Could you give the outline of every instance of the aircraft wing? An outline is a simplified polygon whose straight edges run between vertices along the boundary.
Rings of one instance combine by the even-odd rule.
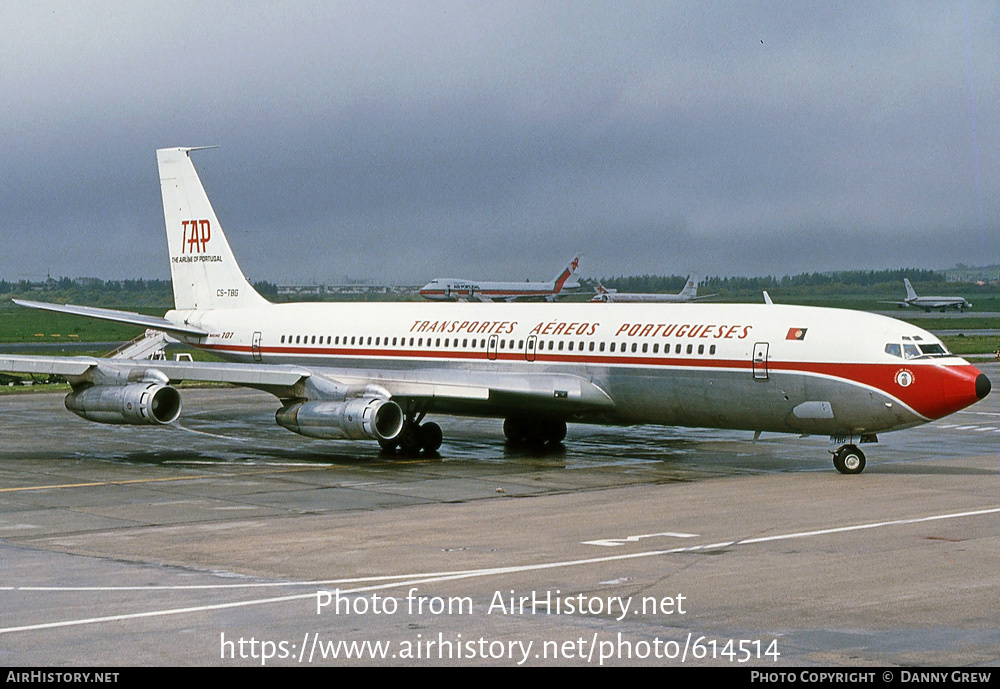
[[[910,303],[903,301],[880,301],[877,303],[886,304],[890,304],[895,305],[901,307],[910,307],[911,305]]]
[[[112,384],[107,382],[109,377],[119,384],[140,380],[145,373],[158,370],[167,382],[176,383],[186,380],[209,382],[222,382],[251,387],[290,387],[311,374],[308,370],[286,365],[270,366],[263,365],[203,362],[108,359],[82,356],[72,357],[61,357],[0,354],[0,372],[59,375],[67,378],[72,383]]]
[[[103,385],[118,386],[147,381],[175,384],[182,381],[221,382],[263,390],[283,400],[299,398],[340,400],[368,396],[394,400],[402,405],[413,402],[444,413],[474,413],[481,410],[547,411],[570,415],[612,410],[615,404],[603,389],[584,378],[575,375],[550,373],[524,374],[442,369],[430,369],[410,372],[400,371],[346,369],[257,364],[138,360],[117,360],[89,357],[62,357],[0,354],[0,371],[64,376],[74,385]]]

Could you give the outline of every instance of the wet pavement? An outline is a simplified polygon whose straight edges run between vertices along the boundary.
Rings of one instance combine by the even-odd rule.
[[[995,394],[964,412],[919,428],[882,435],[880,444],[864,446],[869,466],[861,476],[842,476],[833,469],[826,438],[765,435],[756,444],[746,432],[650,427],[571,426],[563,446],[539,453],[506,448],[499,420],[440,418],[446,441],[436,456],[409,459],[381,454],[375,443],[307,440],[274,425],[275,399],[259,393],[221,388],[185,390],[182,428],[113,427],[89,423],[64,410],[60,394],[0,396],[0,663],[7,665],[287,665],[291,664],[418,665],[823,665],[995,665],[1000,659],[1000,639],[995,561],[1000,531],[1000,398]],[[342,608],[318,611],[319,591],[340,588]],[[349,660],[343,643],[368,644]],[[1000,367],[988,363],[982,370],[998,381]],[[613,601],[632,601],[621,613]]]

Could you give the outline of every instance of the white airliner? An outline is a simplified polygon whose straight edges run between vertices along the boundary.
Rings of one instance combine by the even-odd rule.
[[[456,278],[436,278],[420,289],[419,294],[428,300],[465,301],[477,300],[485,302],[498,301],[512,301],[530,299],[552,301],[565,289],[579,288],[579,284],[574,278],[579,265],[579,257],[574,257],[557,277],[548,282],[487,282]]]
[[[948,308],[954,308],[959,310],[963,310],[967,308],[972,308],[972,304],[967,301],[964,297],[958,296],[951,297],[947,296],[942,296],[922,297],[918,296],[909,280],[904,277],[904,284],[907,295],[906,299],[902,301],[886,301],[880,303],[886,303],[895,304],[901,307],[908,307],[912,306],[921,308],[926,312],[939,308],[943,311]]]
[[[311,438],[372,438],[388,451],[435,452],[442,442],[441,428],[424,417],[434,413],[504,418],[504,433],[511,443],[558,443],[564,439],[567,422],[629,425],[653,424],[829,435],[841,445],[832,458],[841,473],[861,473],[866,459],[855,443],[874,442],[878,432],[906,428],[946,416],[985,397],[992,387],[988,378],[962,359],[949,353],[935,336],[902,321],[863,312],[767,304],[635,304],[596,309],[588,304],[269,303],[252,288],[238,266],[189,156],[191,147],[157,151],[175,303],[163,318],[97,308],[18,301],[22,305],[129,323],[159,330],[230,361],[226,363],[0,355],[0,371],[60,374],[73,384],[64,405],[83,418],[104,423],[170,425],[181,415],[181,396],[173,384],[182,380],[222,381],[267,391],[277,397],[276,423]]]
[[[688,277],[685,287],[677,294],[639,293],[625,293],[612,289],[605,288],[602,284],[598,283],[596,290],[597,294],[589,301],[594,302],[641,303],[681,303],[705,299],[716,295],[713,294],[697,296],[698,278],[693,275]]]

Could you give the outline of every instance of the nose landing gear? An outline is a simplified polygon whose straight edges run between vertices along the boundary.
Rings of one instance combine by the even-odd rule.
[[[855,445],[850,444],[839,447],[833,454],[833,463],[838,472],[845,474],[860,474],[864,469],[866,465],[865,454]]]

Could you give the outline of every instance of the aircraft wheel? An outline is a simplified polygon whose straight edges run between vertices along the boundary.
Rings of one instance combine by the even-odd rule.
[[[864,453],[854,445],[847,445],[838,449],[834,455],[833,462],[836,469],[843,474],[860,474],[866,466],[866,462]]]
[[[553,419],[547,425],[547,439],[550,443],[555,444],[561,443],[565,439],[567,431],[567,426],[565,421],[560,419]]]
[[[508,442],[512,444],[517,444],[525,442],[527,434],[527,425],[524,419],[517,417],[509,417],[504,420],[503,427],[504,434]]]
[[[443,434],[442,430],[438,424],[432,422],[423,424],[419,428],[419,434],[422,448],[429,454],[436,452],[441,446],[443,439]]]
[[[421,438],[420,426],[411,422],[407,422],[398,437],[399,446],[403,455],[408,456],[414,456],[419,454],[422,445]]]

